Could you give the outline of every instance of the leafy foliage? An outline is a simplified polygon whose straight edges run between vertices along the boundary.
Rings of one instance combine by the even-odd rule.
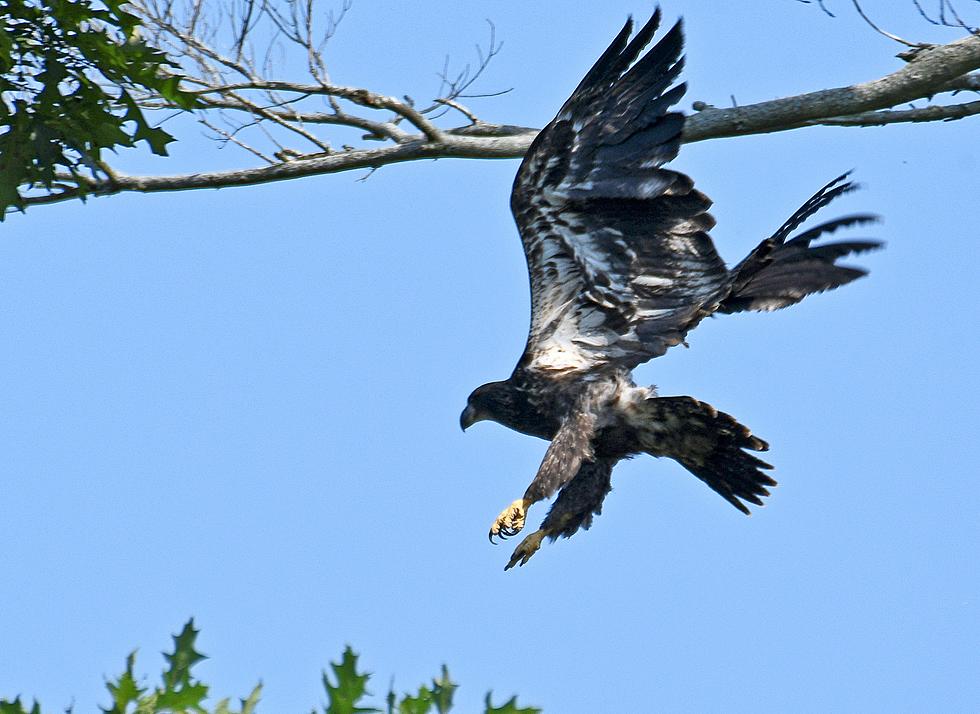
[[[24,193],[37,186],[84,195],[90,178],[104,173],[101,162],[102,150],[130,147],[143,140],[155,154],[166,155],[166,146],[175,139],[162,129],[150,125],[133,96],[134,91],[161,97],[186,110],[194,106],[194,97],[178,88],[180,78],[165,55],[140,40],[138,18],[125,10],[122,0],[0,0],[0,221],[9,207],[23,208]]]
[[[110,707],[101,709],[104,714],[256,714],[263,686],[259,683],[246,698],[240,699],[237,709],[232,707],[228,698],[222,699],[211,709],[204,707],[210,688],[196,679],[192,669],[206,657],[195,649],[198,633],[191,619],[174,638],[174,652],[163,654],[166,664],[161,679],[161,685],[151,689],[140,685],[134,672],[136,657],[135,651],[127,657],[125,669],[116,679],[105,682],[111,701]],[[331,675],[324,671],[322,679],[328,701],[322,714],[447,714],[452,710],[454,693],[459,686],[451,680],[447,667],[443,666],[439,677],[433,679],[431,685],[420,685],[416,694],[405,694],[400,697],[392,690],[387,693],[385,710],[376,708],[364,700],[370,696],[367,687],[371,674],[358,670],[358,655],[347,645],[338,663],[330,663]],[[540,708],[519,708],[515,696],[499,707],[493,707],[489,692],[485,700],[485,714],[540,714]],[[11,701],[0,698],[0,714],[43,714],[37,701],[28,710],[18,697]]]
[[[145,714],[160,712],[183,712],[206,713],[203,703],[208,693],[208,687],[194,679],[191,668],[206,657],[195,650],[195,642],[199,631],[194,629],[193,619],[187,623],[179,634],[174,637],[174,652],[163,654],[168,666],[162,674],[162,686],[151,691],[138,685],[134,673],[136,653],[131,653],[128,657],[125,671],[114,681],[109,681],[105,684],[112,698],[112,708],[103,709],[104,714]],[[258,701],[260,687],[255,688],[249,698]],[[221,712],[229,712],[226,699],[222,701],[223,709],[215,709]],[[243,712],[247,711],[244,704],[249,700],[243,700]]]
[[[41,714],[40,705],[35,701],[30,710],[25,709],[19,697],[11,701],[3,699],[0,699],[0,714]]]
[[[396,698],[394,692],[389,692],[388,703],[388,714],[396,711],[400,714],[427,714],[434,706],[437,714],[444,714],[451,710],[454,692],[459,686],[451,681],[447,667],[443,665],[440,677],[433,680],[431,687],[421,686],[416,696],[406,694],[401,701],[396,703]]]

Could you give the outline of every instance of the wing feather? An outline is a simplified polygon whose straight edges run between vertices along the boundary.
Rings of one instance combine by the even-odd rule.
[[[729,284],[730,277],[706,232],[715,224],[707,210],[711,203],[684,174],[661,167],[677,155],[684,117],[668,110],[684,95],[684,84],[673,86],[682,69],[682,29],[679,21],[642,57],[660,22],[659,8],[630,41],[632,24],[629,20],[548,126],[537,136],[516,177],[511,203],[524,245],[531,282],[532,319],[527,347],[518,368],[556,373],[585,372],[609,366],[632,368],[683,341],[685,333],[710,311]]]

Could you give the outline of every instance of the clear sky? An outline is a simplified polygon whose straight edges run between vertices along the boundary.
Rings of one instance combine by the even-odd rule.
[[[715,200],[715,241],[724,259],[735,263],[825,181],[852,167],[866,187],[828,212],[877,211],[886,223],[852,233],[888,240],[887,250],[860,258],[872,276],[777,314],[724,317],[701,324],[683,347],[638,369],[637,381],[711,402],[768,439],[779,485],[765,507],[747,519],[674,463],[643,457],[619,466],[603,513],[591,530],[542,549],[524,569],[502,571],[513,545],[490,546],[485,535],[497,511],[524,492],[546,444],[487,422],[461,434],[457,418],[472,387],[508,376],[524,345],[529,307],[523,255],[507,205],[517,161],[439,161],[386,167],[362,183],[357,172],[244,189],[117,197],[37,209],[3,223],[0,244],[0,573],[0,696],[38,697],[49,711],[107,705],[102,677],[118,674],[130,649],[139,648],[138,670],[156,680],[170,635],[194,615],[208,661],[197,670],[218,696],[244,695],[262,679],[266,712],[302,712],[323,700],[319,672],[349,642],[362,654],[377,693],[412,688],[446,663],[460,684],[460,712],[476,711],[487,689],[557,713],[664,711],[980,711],[980,474],[977,467],[977,211],[980,121],[863,129],[815,129],[686,145],[675,163]],[[542,127],[630,14],[645,18],[653,4],[631,0],[596,3],[385,3],[358,0],[327,53],[335,81],[424,98],[433,95],[444,55],[468,62],[490,16],[504,45],[479,88],[513,92],[472,103],[486,120]],[[875,78],[899,66],[896,45],[873,33],[839,0],[837,20],[794,0],[729,3],[689,0],[664,4],[667,20],[685,15],[689,102],[744,103]],[[165,173],[248,162],[190,132],[167,160],[125,154],[120,163],[130,171]],[[925,24],[910,3],[883,0],[864,4],[890,30],[935,42],[957,37]],[[546,514],[542,503],[530,512],[533,526]]]

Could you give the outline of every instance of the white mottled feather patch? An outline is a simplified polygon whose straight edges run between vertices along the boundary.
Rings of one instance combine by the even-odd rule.
[[[650,275],[644,275],[633,279],[632,283],[639,286],[655,288],[664,287],[669,287],[673,285],[675,281],[671,278],[667,277]]]

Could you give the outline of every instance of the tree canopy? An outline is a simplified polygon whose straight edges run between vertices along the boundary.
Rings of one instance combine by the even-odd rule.
[[[175,67],[165,55],[140,39],[140,20],[118,0],[95,3],[85,0],[0,0],[0,93],[0,214],[11,207],[24,208],[24,191],[37,187],[50,191],[72,189],[84,198],[92,178],[104,174],[103,152],[144,142],[154,154],[165,155],[173,136],[149,122],[132,92],[137,89],[152,93],[184,110],[195,105],[194,97],[179,89],[180,77],[162,70]]]
[[[193,668],[207,658],[196,649],[199,632],[191,619],[173,639],[173,651],[162,655],[166,663],[158,686],[147,685],[136,671],[136,651],[127,656],[124,671],[117,677],[105,680],[110,700],[109,706],[101,709],[104,714],[256,714],[262,693],[262,683],[255,686],[248,695],[234,705],[229,698],[222,698],[209,707],[210,688],[197,677]],[[392,684],[385,698],[385,709],[374,707],[368,685],[371,675],[360,668],[357,654],[347,645],[339,662],[330,663],[330,672],[323,671],[322,682],[327,701],[320,711],[326,714],[447,714],[453,710],[454,694],[459,685],[453,682],[445,665],[430,684],[423,684],[411,693],[397,694]],[[515,695],[496,707],[492,702],[492,692],[485,695],[485,714],[540,714],[541,710],[533,707],[520,707]],[[42,714],[41,704],[35,700],[29,710],[19,696],[11,700],[0,697],[0,714]]]

